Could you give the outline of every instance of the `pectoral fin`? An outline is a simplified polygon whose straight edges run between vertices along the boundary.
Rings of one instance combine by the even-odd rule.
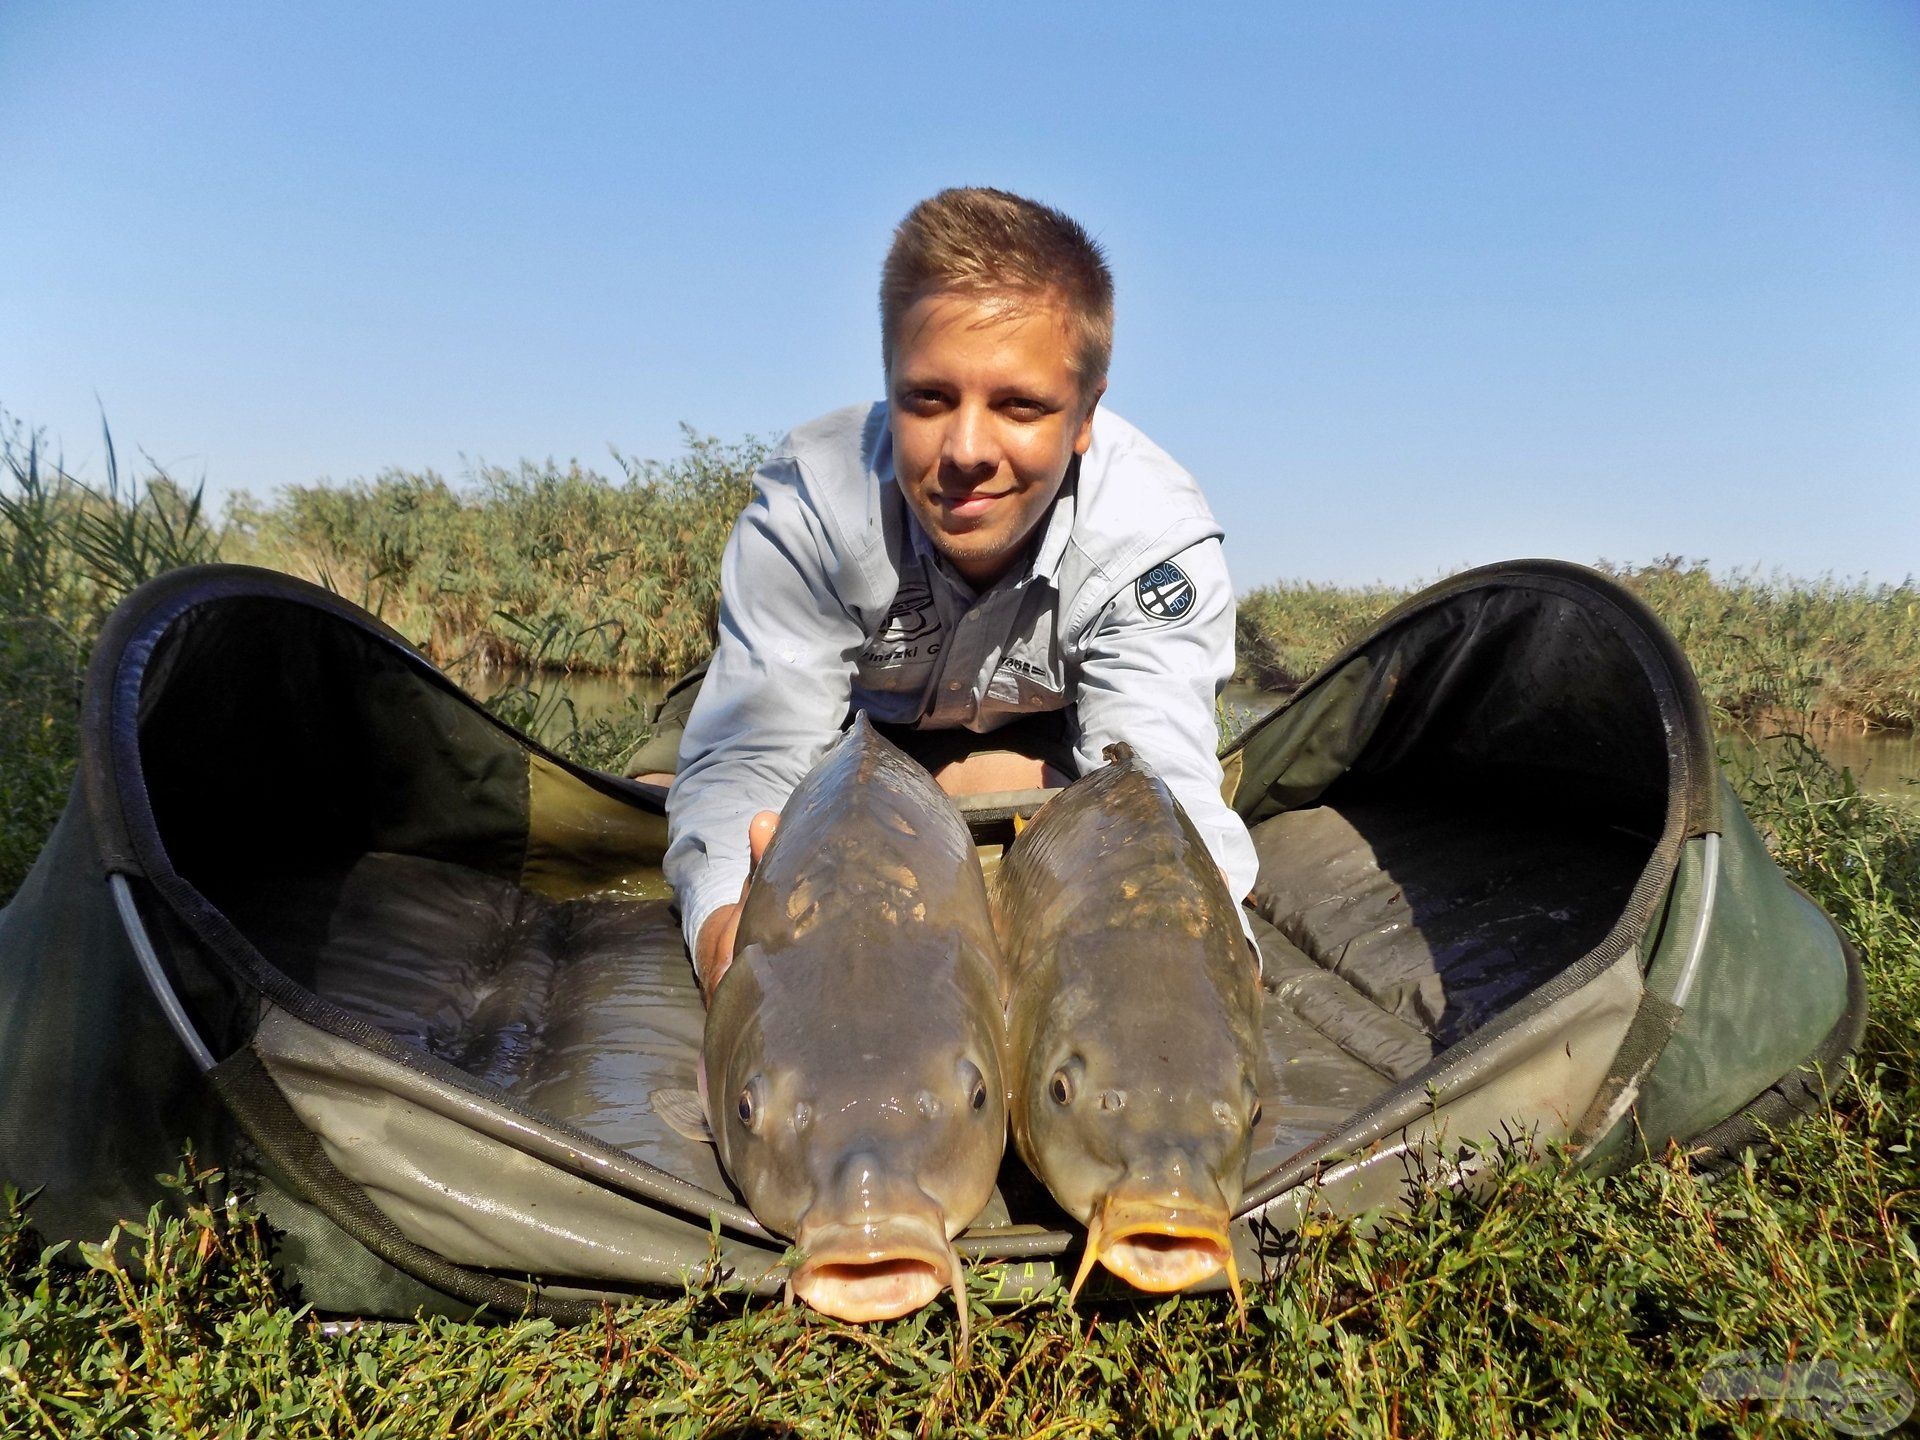
[[[665,1088],[652,1091],[649,1098],[656,1113],[677,1133],[695,1142],[710,1144],[714,1143],[714,1137],[699,1097],[694,1090],[679,1088]]]

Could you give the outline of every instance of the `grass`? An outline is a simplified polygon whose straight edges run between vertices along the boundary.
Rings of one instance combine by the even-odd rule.
[[[1809,723],[1909,729],[1920,723],[1920,590],[1913,582],[1873,585],[1825,579],[1807,583],[1748,573],[1716,578],[1704,562],[1669,556],[1645,566],[1599,566],[1646,602],[1682,642],[1709,702],[1726,718],[1738,721],[1785,713]],[[1343,588],[1284,582],[1252,590],[1239,605],[1240,678],[1275,689],[1294,688],[1412,590],[1387,587]]]
[[[394,471],[344,486],[292,486],[265,503],[244,496],[231,507],[227,558],[268,565],[322,583],[386,620],[442,666],[517,670],[562,658],[568,667],[603,673],[680,673],[709,650],[720,553],[766,448],[753,441],[728,446],[688,432],[686,453],[668,464],[619,459],[618,480],[572,465],[485,466],[458,489],[437,475]]]
[[[1777,1151],[1711,1181],[1669,1161],[1600,1182],[1570,1172],[1557,1157],[1504,1169],[1478,1200],[1436,1189],[1413,1213],[1368,1227],[1330,1219],[1306,1227],[1287,1275],[1254,1291],[1244,1334],[1214,1299],[1070,1310],[1054,1292],[1015,1312],[976,1312],[971,1358],[953,1366],[951,1315],[940,1309],[860,1331],[701,1292],[609,1312],[599,1324],[564,1330],[542,1321],[335,1326],[307,1310],[274,1279],[271,1233],[215,1175],[182,1174],[179,1204],[124,1232],[139,1265],[113,1244],[50,1255],[31,1234],[31,1201],[11,1194],[0,1208],[0,1433],[53,1436],[880,1435],[1648,1434],[1773,1432],[1784,1424],[1778,1405],[1736,1409],[1701,1395],[1699,1379],[1715,1355],[1758,1348],[1776,1360],[1879,1367],[1915,1385],[1920,1216],[1920,816],[1863,795],[1808,743],[1770,747],[1739,774],[1745,800],[1783,865],[1855,938],[1868,968],[1874,1015],[1855,1067],[1826,1110],[1780,1137]],[[185,490],[163,483],[79,493],[16,435],[0,495],[0,897],[8,896],[58,810],[71,769],[78,668],[93,624],[140,569],[202,545],[256,554],[277,531],[245,514],[216,531]],[[1757,694],[1774,716],[1826,704],[1865,675],[1897,695],[1907,654],[1873,612],[1912,593],[1722,587],[1691,566],[1658,565],[1633,580],[1672,616],[1728,714]],[[1293,586],[1250,598],[1241,616],[1302,674],[1391,597]],[[597,764],[635,742],[635,716],[583,728],[534,680],[500,701]],[[339,549],[326,578],[384,600],[397,618],[427,593],[423,544],[402,580]],[[595,621],[555,606],[520,632],[528,656],[564,662]],[[1854,619],[1853,643],[1884,649],[1870,662],[1822,644],[1793,648],[1826,614]],[[117,539],[90,555],[73,537],[89,512]],[[1777,642],[1756,630],[1764,613],[1785,627]]]

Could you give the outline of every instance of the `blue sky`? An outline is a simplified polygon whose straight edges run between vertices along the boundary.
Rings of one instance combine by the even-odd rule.
[[[918,198],[949,183],[993,183],[1061,204],[1103,238],[1119,279],[1119,324],[1109,401],[1198,474],[1225,526],[1236,581],[1414,579],[1521,553],[1642,561],[1671,551],[1731,565],[1895,579],[1920,569],[1920,7],[1911,3],[1405,4],[1174,7],[1076,4],[639,6],[145,4],[0,0],[0,155],[11,201],[0,234],[0,407],[61,440],[71,467],[99,474],[98,396],[119,442],[224,490],[544,456],[673,455],[681,421],[723,437],[768,434],[880,390],[873,289],[891,225]]]

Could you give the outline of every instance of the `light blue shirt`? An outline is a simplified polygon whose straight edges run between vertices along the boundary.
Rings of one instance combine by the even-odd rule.
[[[1050,510],[1028,566],[979,594],[937,554],[895,484],[885,403],[835,412],[793,432],[763,466],[722,558],[719,642],[686,727],[670,801],[665,873],[677,896],[690,949],[712,911],[737,900],[748,872],[747,823],[757,810],[777,810],[858,707],[880,722],[987,733],[1019,717],[1070,708],[1075,752],[1082,774],[1099,766],[1105,745],[1123,740],[1160,773],[1188,812],[1238,899],[1252,889],[1258,864],[1245,824],[1221,799],[1214,702],[1233,672],[1235,609],[1217,525],[1191,477],[1141,433],[1105,409],[1096,411],[1091,442]]]

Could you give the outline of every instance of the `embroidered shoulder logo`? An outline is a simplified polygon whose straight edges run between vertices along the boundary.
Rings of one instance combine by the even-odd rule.
[[[1188,613],[1195,601],[1196,593],[1193,584],[1180,568],[1171,562],[1162,562],[1138,578],[1135,585],[1136,598],[1141,609],[1150,617],[1163,621],[1178,620]]]

